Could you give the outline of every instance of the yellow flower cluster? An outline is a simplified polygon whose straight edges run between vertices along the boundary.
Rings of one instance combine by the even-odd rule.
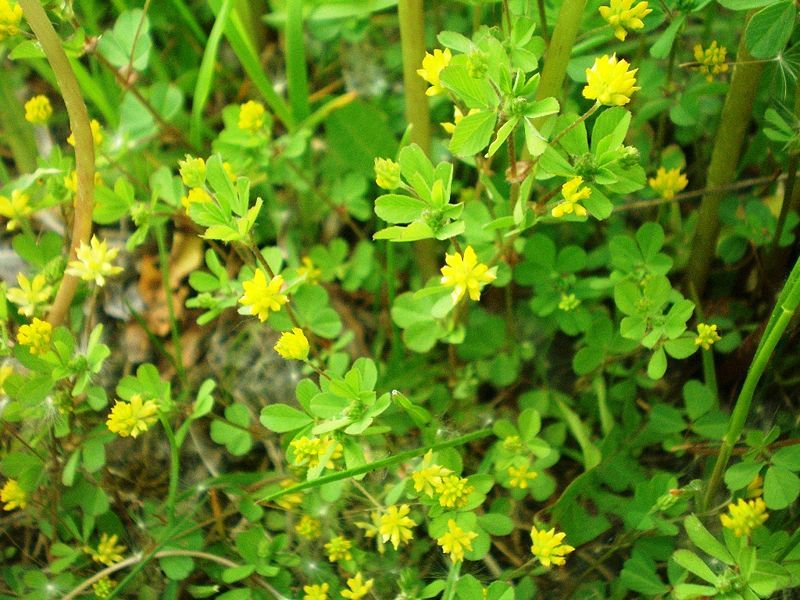
[[[459,508],[465,505],[470,494],[474,491],[474,487],[468,484],[468,480],[453,474],[451,470],[438,464],[432,464],[432,451],[427,452],[421,465],[412,475],[415,491],[431,498],[437,495],[440,506],[448,508]]]
[[[355,576],[347,579],[347,584],[349,589],[340,591],[342,597],[352,600],[360,600],[366,596],[371,591],[374,584],[374,579],[364,580],[361,572],[357,572]]]
[[[410,512],[410,507],[406,504],[389,506],[386,513],[380,516],[379,521],[379,532],[382,537],[383,542],[391,541],[395,551],[401,545],[413,539],[413,535],[412,528],[418,524],[408,516]]]
[[[641,88],[635,86],[637,69],[628,70],[629,64],[625,59],[617,59],[615,54],[610,57],[606,55],[596,58],[592,67],[586,70],[587,85],[583,88],[582,93],[585,98],[594,100],[601,105],[610,106],[621,106],[629,103],[632,95]]]
[[[688,180],[685,174],[682,174],[680,168],[675,168],[667,170],[663,167],[659,167],[654,178],[649,178],[648,182],[650,187],[665,200],[671,200],[678,193],[687,187]]]
[[[574,214],[579,217],[583,217],[587,215],[587,210],[580,202],[590,197],[592,190],[587,187],[582,187],[584,179],[580,176],[576,176],[564,183],[561,190],[564,200],[552,208],[551,213],[553,217],[560,218],[565,215]]]
[[[0,502],[4,503],[3,510],[10,511],[16,508],[24,509],[27,505],[27,493],[22,489],[17,480],[13,479],[8,479],[0,491]]]
[[[305,279],[308,283],[313,283],[317,282],[322,273],[320,269],[316,267],[313,261],[310,257],[306,256],[301,259],[302,266],[297,268],[297,276]]]
[[[328,600],[327,592],[329,591],[329,584],[325,583],[320,584],[308,585],[303,587],[304,595],[302,600]]]
[[[44,274],[37,274],[30,280],[21,271],[17,276],[17,280],[19,287],[10,288],[7,293],[7,299],[18,306],[18,313],[31,318],[35,313],[46,309],[53,290],[52,286],[48,285]]]
[[[148,430],[157,420],[158,404],[152,400],[144,401],[140,395],[136,394],[131,397],[130,401],[117,400],[107,419],[107,426],[109,430],[123,437],[131,437],[136,438],[140,434]]]
[[[393,190],[399,187],[401,183],[401,169],[398,163],[390,159],[380,158],[376,157],[374,161],[375,182],[381,188],[388,191]]]
[[[96,285],[103,287],[107,278],[123,271],[122,267],[116,266],[112,263],[119,253],[119,248],[108,248],[106,241],[101,241],[93,235],[88,245],[82,241],[76,253],[77,260],[70,261],[66,273],[87,281],[94,281]]]
[[[7,37],[15,36],[19,31],[19,27],[23,14],[22,9],[17,2],[6,0],[0,0],[0,42]]]
[[[263,270],[257,269],[250,280],[243,282],[244,293],[239,302],[244,308],[240,309],[240,313],[257,316],[261,322],[265,322],[268,318],[270,311],[278,312],[281,306],[288,301],[288,297],[280,292],[285,280],[280,274],[276,276],[268,283]]]
[[[93,561],[110,566],[123,559],[122,553],[127,549],[124,545],[118,545],[118,536],[114,534],[110,536],[106,533],[102,533],[96,550],[88,546],[83,550],[92,557]]]
[[[197,158],[187,154],[184,160],[178,162],[181,179],[184,185],[189,188],[197,188],[201,187],[205,184],[206,174],[206,164],[204,158]]]
[[[104,136],[101,124],[95,119],[91,119],[90,126],[91,130],[95,147],[100,146],[104,140]],[[66,140],[68,144],[74,147],[75,145],[75,138],[73,133],[71,132]]]
[[[330,436],[317,437],[309,438],[304,436],[291,441],[289,446],[294,456],[293,461],[293,465],[299,467],[315,468],[326,455],[329,455],[325,467],[332,470],[335,466],[334,461],[342,457],[343,453],[343,445]]]
[[[336,562],[344,560],[349,560],[353,557],[350,551],[352,547],[352,543],[343,536],[340,535],[333,538],[324,545],[325,550],[328,555],[328,560],[331,562]]]
[[[578,299],[574,293],[567,294],[563,292],[559,301],[558,308],[563,311],[568,312],[575,310],[581,303],[580,299]]]
[[[729,70],[729,66],[726,61],[727,57],[727,49],[723,46],[718,46],[717,41],[712,41],[709,47],[705,49],[699,44],[695,45],[694,50],[694,57],[698,64],[696,70],[705,75],[708,82],[713,81],[715,75],[727,72]]]
[[[735,537],[749,536],[751,532],[765,522],[768,518],[768,514],[766,511],[766,505],[763,499],[757,498],[747,501],[741,498],[735,503],[731,503],[728,507],[729,514],[724,514],[720,515],[720,519],[723,526],[733,531]]]
[[[49,350],[52,333],[52,326],[49,322],[43,321],[35,317],[30,324],[22,325],[19,329],[17,335],[17,341],[21,344],[28,347],[30,354],[35,355],[43,354]]]
[[[211,197],[205,189],[200,187],[189,189],[187,195],[181,198],[181,204],[187,212],[192,204],[201,204],[210,203],[213,201]]]
[[[695,344],[702,347],[705,350],[709,350],[713,344],[721,339],[718,333],[716,324],[710,324],[700,323],[697,327],[698,334],[695,340]]]
[[[264,105],[256,101],[248,101],[240,106],[238,125],[239,129],[245,130],[253,133],[257,132],[263,128],[265,121],[265,117],[266,111]]]
[[[644,28],[644,23],[642,19],[648,14],[652,12],[648,7],[648,2],[644,1],[634,5],[635,0],[610,0],[609,6],[600,6],[599,11],[604,20],[610,25],[615,28],[615,35],[620,41],[624,41],[627,36],[628,30],[638,30]]]
[[[296,492],[288,494],[282,496],[275,501],[277,505],[286,510],[290,510],[302,503],[303,497],[303,492]],[[280,487],[284,489],[288,488],[298,483],[298,480],[292,478],[288,478],[280,481]]]
[[[548,530],[540,530],[533,526],[531,533],[532,543],[531,552],[538,559],[543,566],[548,567],[552,565],[561,566],[565,564],[565,559],[566,555],[574,551],[573,547],[563,543],[566,534],[562,532],[556,533],[555,528]]]
[[[19,190],[13,190],[10,199],[4,196],[0,196],[0,215],[8,220],[5,228],[10,232],[16,230],[22,223],[32,212],[29,202],[30,197]]]
[[[102,599],[109,598],[113,590],[116,586],[116,582],[108,577],[105,577],[92,584],[92,588],[94,593],[97,598]]]
[[[36,95],[29,99],[24,105],[26,121],[36,125],[41,125],[46,124],[49,119],[52,115],[53,111],[50,101],[45,95]]]
[[[445,91],[440,82],[440,75],[442,70],[449,65],[452,55],[448,48],[443,51],[439,49],[435,49],[432,54],[426,53],[422,63],[422,68],[417,70],[417,73],[426,81],[431,85],[426,91],[426,95],[431,96],[441,94]]]
[[[477,536],[476,532],[466,531],[460,528],[454,519],[448,519],[448,531],[437,539],[437,544],[442,547],[443,552],[447,553],[454,563],[460,562],[464,559],[465,551],[473,551],[472,542]]]
[[[319,538],[321,534],[321,522],[317,519],[308,515],[303,515],[295,526],[295,531],[302,537],[311,540]]]
[[[509,484],[512,488],[525,489],[529,488],[529,482],[534,480],[538,475],[538,473],[534,471],[529,471],[529,464],[526,463],[519,466],[512,465],[508,467],[507,472],[509,479]]]
[[[486,264],[479,263],[473,247],[468,245],[463,254],[456,252],[452,254],[446,254],[445,261],[447,265],[441,268],[442,277],[440,282],[446,286],[450,286],[454,288],[451,294],[453,302],[458,303],[467,292],[472,301],[479,301],[482,287],[496,279],[496,267],[489,268]]]
[[[283,332],[277,343],[275,344],[274,349],[281,357],[287,360],[294,360],[305,361],[309,353],[309,342],[301,329],[294,327],[291,332]]]

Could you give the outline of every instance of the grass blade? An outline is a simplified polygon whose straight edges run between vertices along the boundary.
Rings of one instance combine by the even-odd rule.
[[[303,0],[289,0],[287,7],[287,19],[285,31],[286,49],[286,66],[287,72],[288,94],[294,117],[297,121],[303,121],[310,113],[309,97],[304,45]]]

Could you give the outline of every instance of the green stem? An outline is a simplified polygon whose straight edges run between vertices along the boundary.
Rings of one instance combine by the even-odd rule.
[[[706,187],[713,189],[731,184],[735,179],[739,160],[748,126],[752,115],[753,105],[763,68],[763,62],[755,61],[747,51],[744,34],[742,34],[730,85],[722,111],[706,176]],[[699,210],[697,225],[688,266],[688,277],[700,296],[703,294],[714,256],[720,228],[718,217],[720,204],[725,194],[717,192],[709,192],[703,196]]]
[[[284,488],[267,494],[257,501],[261,503],[271,502],[285,495],[294,493],[311,488],[316,488],[331,482],[343,480],[384,468],[421,456],[429,450],[436,452],[443,449],[460,446],[475,440],[484,438],[494,434],[491,428],[485,428],[447,441],[402,452],[389,457],[346,470],[325,475],[312,480],[304,481],[290,487]]]
[[[743,431],[751,407],[755,389],[769,361],[776,346],[800,303],[800,259],[799,257],[773,311],[736,402],[705,494],[703,505],[704,509],[711,505],[733,450]]]
[[[545,42],[549,44],[548,26],[546,12],[545,4],[544,0],[537,0],[537,5],[541,35]]]
[[[426,52],[424,37],[425,26],[423,0],[398,0],[398,14],[400,27],[406,119],[411,127],[410,142],[418,144],[426,154],[430,154],[431,130],[428,97],[426,93],[427,83],[415,72],[420,68]],[[425,281],[436,275],[438,267],[435,240],[422,240],[414,245],[415,259]]]
[[[167,508],[168,522],[171,527],[174,524],[180,471],[180,448],[167,417],[161,416],[160,419],[168,440],[170,448],[170,468],[169,475],[168,492],[166,504]]]
[[[288,0],[287,7],[287,18],[285,31],[286,65],[289,100],[292,108],[294,119],[299,122],[309,116],[310,110],[304,41],[303,0]]]
[[[777,558],[777,562],[782,562],[794,549],[800,542],[800,528],[797,528],[790,538],[785,547],[781,551]]]
[[[441,600],[453,600],[455,597],[457,585],[459,580],[462,561],[452,562],[451,563],[449,570],[445,589]]]
[[[541,78],[537,92],[537,100],[549,97],[559,97],[574,44],[586,5],[586,0],[564,0],[555,25],[550,43],[545,55]]]
[[[91,234],[94,186],[95,162],[94,143],[87,109],[77,80],[59,38],[41,4],[38,0],[20,0],[19,3],[31,29],[39,42],[54,73],[66,107],[75,141],[77,181],[77,189],[74,205],[72,237],[70,249],[70,259],[75,261],[80,243],[88,243]],[[54,325],[59,325],[64,321],[78,286],[79,280],[76,276],[65,274],[63,278],[48,316],[48,321]]]
[[[9,146],[18,173],[30,173],[36,169],[38,154],[32,128],[25,120],[23,107],[14,93],[12,86],[12,77],[6,68],[0,72],[0,128],[3,132],[3,138]]]

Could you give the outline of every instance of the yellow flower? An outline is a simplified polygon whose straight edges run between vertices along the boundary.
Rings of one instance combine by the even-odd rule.
[[[461,121],[464,117],[463,113],[460,110],[456,105],[454,108],[454,113],[453,122],[445,122],[439,123],[442,127],[448,134],[452,135],[454,132],[456,127]],[[480,112],[479,109],[472,108],[468,113],[468,115],[472,115]]]
[[[238,177],[234,171],[232,165],[228,161],[224,161],[222,166],[224,171],[232,183],[236,183],[238,178]]]
[[[350,560],[352,557],[350,550],[353,544],[341,535],[333,538],[327,543],[324,546],[330,562],[336,562],[342,560]]]
[[[705,75],[708,82],[713,81],[715,75],[727,72],[729,70],[729,66],[726,61],[727,49],[723,46],[718,46],[716,41],[712,41],[711,45],[707,49],[703,49],[702,45],[698,44],[694,46],[694,56],[698,64],[696,70]]]
[[[189,188],[199,188],[204,185],[206,178],[206,164],[203,158],[195,157],[187,154],[184,160],[178,161],[179,171],[183,184]]]
[[[457,252],[451,255],[447,253],[445,258],[446,266],[441,268],[442,277],[441,284],[455,287],[451,295],[454,303],[459,302],[467,292],[471,300],[479,301],[482,287],[496,279],[496,266],[490,269],[487,265],[478,262],[477,255],[471,246],[466,247],[463,256]]]
[[[513,465],[508,467],[507,473],[510,478],[509,485],[514,488],[523,489],[527,489],[529,486],[529,481],[533,481],[538,476],[537,472],[528,470],[529,465],[527,463],[517,467]]]
[[[401,543],[405,543],[413,538],[412,528],[418,525],[408,516],[410,509],[407,504],[389,506],[386,513],[379,518],[379,533],[381,534],[383,542],[390,541],[396,550]]]
[[[94,593],[97,598],[102,599],[109,598],[117,582],[107,577],[105,577],[92,584],[92,588]]]
[[[309,342],[301,329],[294,327],[291,332],[283,332],[280,338],[273,348],[281,357],[287,360],[294,360],[305,361],[309,353]]]
[[[118,537],[115,533],[109,537],[107,533],[102,533],[97,549],[95,550],[88,546],[84,548],[84,551],[92,556],[93,561],[110,566],[123,559],[122,553],[127,549],[124,545],[117,545]]]
[[[97,120],[91,119],[90,126],[91,130],[95,147],[101,145],[104,139],[104,136],[101,124]],[[71,132],[67,139],[68,144],[74,147],[75,141],[74,134]]]
[[[53,290],[51,286],[47,285],[46,279],[43,274],[36,274],[31,281],[23,273],[19,272],[17,276],[17,280],[19,287],[9,289],[7,293],[7,299],[15,304],[19,305],[18,313],[31,318],[38,310],[45,310]]]
[[[264,105],[256,101],[248,101],[240,106],[240,110],[238,122],[238,126],[240,129],[252,132],[256,132],[263,128],[265,120],[265,109]]]
[[[759,473],[748,485],[746,489],[747,497],[750,498],[756,498],[763,495],[763,478]]]
[[[329,584],[325,583],[321,583],[323,584],[307,585],[303,587],[304,595],[302,600],[328,600],[327,592],[329,591]]]
[[[627,35],[627,30],[636,30],[645,28],[642,20],[646,15],[652,12],[648,7],[648,2],[644,1],[633,6],[634,0],[610,0],[609,6],[602,6],[598,9],[601,15],[611,26],[615,28],[615,35],[619,40],[624,41]]]
[[[286,510],[290,510],[300,504],[303,499],[303,492],[293,492],[295,493],[286,494],[280,497],[276,501],[277,505]],[[298,483],[298,480],[292,478],[288,478],[280,481],[280,487],[285,489]]]
[[[107,419],[107,426],[109,430],[123,437],[129,436],[136,438],[139,434],[148,430],[157,420],[158,405],[152,400],[144,401],[139,394],[134,394],[129,401],[117,400]]]
[[[576,309],[581,303],[574,293],[567,294],[562,292],[558,307],[559,309],[566,312],[569,312]]]
[[[560,218],[567,214],[574,214],[581,217],[588,215],[585,207],[580,204],[580,201],[587,199],[591,196],[591,189],[587,187],[581,187],[584,179],[580,176],[576,176],[563,184],[561,191],[564,200],[553,208],[551,212],[552,216],[556,218]]]
[[[531,536],[533,544],[531,550],[532,554],[546,567],[553,565],[560,566],[565,564],[565,556],[574,551],[573,547],[562,543],[566,534],[562,532],[556,533],[554,528],[548,531],[538,529],[534,526],[531,531]]]
[[[288,301],[288,297],[280,292],[284,282],[282,275],[277,275],[268,283],[262,270],[256,269],[253,278],[248,281],[243,282],[244,293],[238,302],[244,306],[239,313],[257,316],[261,322],[267,321],[270,311],[278,312],[281,306]]]
[[[463,560],[465,551],[472,551],[472,540],[479,536],[474,532],[468,532],[460,528],[454,519],[448,519],[448,531],[437,539],[437,544],[442,547],[443,552],[448,553],[452,561],[456,563]]]
[[[702,347],[705,350],[709,350],[713,344],[721,339],[718,333],[716,324],[709,325],[701,322],[697,327],[698,334],[695,340],[695,344]]]
[[[370,512],[370,521],[358,521],[354,523],[357,528],[364,530],[365,538],[376,538],[378,549],[380,553],[384,552],[382,536],[378,536],[380,532],[381,518],[380,512],[375,511]]]
[[[393,190],[399,187],[401,183],[401,169],[399,163],[387,158],[381,158],[375,157],[374,162],[375,181],[377,185],[384,190]]]
[[[355,576],[347,579],[348,590],[344,590],[340,592],[343,597],[352,600],[360,600],[370,592],[374,584],[374,579],[369,579],[364,582],[361,572],[357,572]]]
[[[21,344],[27,346],[31,355],[43,354],[49,350],[52,332],[52,326],[49,322],[43,321],[35,317],[30,324],[22,325],[17,334],[17,341]]]
[[[181,203],[184,208],[187,212],[192,204],[204,204],[213,202],[211,196],[202,188],[191,188],[186,196],[182,196]]]
[[[330,451],[330,455],[325,465],[329,470],[335,467],[334,461],[343,455],[343,445],[329,436],[311,438],[305,437],[297,438],[291,441],[289,446],[294,455],[293,462],[294,466],[313,468],[317,467],[324,458]]]
[[[7,37],[15,36],[19,31],[19,27],[23,14],[22,8],[15,2],[9,2],[9,0],[0,0],[0,41]]]
[[[308,515],[303,515],[295,526],[295,530],[300,536],[310,540],[317,539],[321,534],[321,521]]]
[[[469,484],[467,479],[454,475],[447,475],[441,479],[440,485],[436,486],[436,491],[439,496],[439,504],[443,507],[451,508],[465,506],[469,495],[474,491],[474,487]]]
[[[519,452],[523,447],[520,437],[517,435],[509,436],[503,440],[502,445],[503,449],[510,452]]]
[[[300,277],[304,277],[307,282],[312,283],[316,283],[321,275],[321,270],[315,266],[313,261],[310,257],[306,256],[301,258],[302,266],[297,268],[297,275]]]
[[[728,505],[729,514],[724,514],[720,515],[721,522],[724,527],[732,530],[736,537],[749,536],[751,532],[765,522],[768,518],[766,511],[766,505],[763,499],[759,498],[747,501],[740,498],[736,504],[732,503]]]
[[[25,219],[32,213],[32,209],[29,204],[30,197],[18,190],[13,190],[10,199],[4,196],[0,196],[0,215],[8,220],[6,227],[7,231],[14,231],[21,223]]]
[[[674,198],[675,194],[686,188],[688,184],[688,180],[685,174],[682,174],[680,168],[675,168],[668,170],[661,166],[657,171],[656,176],[648,180],[649,186],[664,199],[669,200]]]
[[[414,488],[417,493],[422,493],[430,497],[434,496],[435,489],[442,484],[442,478],[450,474],[450,470],[437,464],[432,464],[432,451],[429,450],[425,455],[419,469],[412,474],[412,479],[414,483]]]
[[[53,111],[50,101],[45,95],[38,95],[29,99],[24,105],[25,111],[25,120],[33,124],[40,125],[45,124],[52,115]]]
[[[417,70],[417,73],[426,81],[431,85],[426,91],[427,96],[432,96],[440,94],[445,91],[440,82],[440,75],[442,70],[449,65],[452,55],[448,48],[443,51],[439,49],[435,49],[433,54],[427,53],[423,59],[422,68]]]
[[[119,253],[118,247],[109,249],[105,240],[101,241],[93,235],[89,245],[82,241],[77,251],[77,260],[70,261],[66,273],[80,278],[85,281],[93,281],[99,286],[105,285],[106,278],[117,274],[123,271],[122,267],[116,266],[112,263]]]
[[[618,60],[615,54],[610,57],[606,55],[596,58],[592,67],[586,70],[587,84],[583,89],[582,93],[585,98],[595,100],[600,104],[607,106],[621,106],[630,102],[630,96],[640,88],[635,86],[637,69],[628,71],[629,63],[623,59]]]
[[[27,493],[22,489],[17,481],[13,479],[8,479],[3,487],[0,491],[0,501],[5,503],[3,507],[4,510],[9,511],[13,510],[16,508],[24,509],[27,505]]]

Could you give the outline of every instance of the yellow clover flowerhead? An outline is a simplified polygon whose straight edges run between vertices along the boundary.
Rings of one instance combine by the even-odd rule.
[[[615,28],[615,35],[619,40],[624,41],[627,36],[627,30],[638,30],[644,28],[644,23],[642,19],[648,14],[652,12],[648,7],[648,2],[644,1],[640,2],[634,5],[635,0],[610,0],[609,6],[601,6],[599,9],[600,14],[611,26]]]
[[[462,530],[454,519],[448,519],[448,531],[437,539],[437,544],[442,547],[443,552],[448,553],[454,564],[464,559],[465,551],[473,551],[472,541],[479,536],[474,532]]]
[[[766,511],[766,505],[763,499],[757,498],[747,501],[741,498],[736,503],[732,503],[728,505],[729,514],[724,514],[720,515],[720,519],[723,526],[733,531],[735,537],[749,536],[753,530],[757,528],[768,519],[768,514]]]
[[[24,105],[26,121],[36,125],[41,125],[46,124],[49,119],[52,115],[53,111],[51,104],[47,96],[41,95],[36,95],[28,100]]]
[[[19,31],[19,27],[23,14],[22,8],[14,1],[4,0],[0,0],[0,42],[7,37],[15,36]]]
[[[257,269],[252,279],[243,282],[244,295],[239,299],[239,303],[243,305],[239,313],[257,316],[261,322],[265,322],[268,318],[270,311],[278,312],[283,304],[288,303],[288,297],[280,292],[284,282],[282,275],[276,276],[268,283],[263,270]]]
[[[96,597],[100,599],[105,599],[110,597],[116,585],[115,581],[107,577],[104,577],[92,584],[92,589]]]
[[[321,584],[307,585],[303,587],[304,595],[302,600],[328,600],[329,583],[323,583]]]
[[[417,73],[426,81],[431,85],[426,91],[427,96],[432,96],[444,93],[444,89],[440,83],[440,75],[442,70],[449,65],[452,55],[448,48],[443,51],[439,49],[434,49],[433,54],[427,53],[423,59],[422,68],[417,70]]]
[[[17,335],[17,341],[21,344],[28,347],[30,354],[35,355],[45,354],[49,350],[52,334],[52,326],[49,322],[43,321],[35,317],[30,324],[22,325],[19,329]]]
[[[18,306],[18,313],[27,317],[31,317],[40,310],[42,311],[46,309],[53,290],[52,286],[48,285],[45,277],[42,273],[35,275],[30,281],[23,272],[19,272],[17,278],[19,287],[10,288],[6,294],[7,299]]]
[[[507,472],[509,479],[509,486],[513,488],[526,489],[529,487],[529,482],[534,480],[538,475],[538,473],[534,471],[529,471],[529,465],[527,462],[519,466],[513,465],[508,467]]]
[[[205,184],[206,176],[206,164],[204,159],[199,157],[194,157],[187,154],[184,160],[178,161],[179,171],[183,184],[189,188],[200,188]]]
[[[454,303],[458,303],[467,292],[470,299],[479,302],[482,287],[496,279],[496,266],[490,269],[487,265],[478,262],[477,256],[472,246],[467,246],[463,255],[457,252],[453,254],[447,254],[445,259],[446,265],[441,268],[442,277],[441,284],[454,287],[451,295]]]
[[[695,344],[702,347],[705,350],[709,350],[713,344],[721,339],[720,335],[718,333],[716,324],[711,324],[699,323],[697,327],[698,334],[695,340]]]
[[[182,197],[181,204],[187,212],[192,204],[204,204],[213,202],[213,200],[206,190],[202,187],[190,188],[187,195]]]
[[[251,100],[241,105],[238,122],[239,129],[245,130],[253,133],[257,132],[263,128],[265,121],[266,108],[259,102]]]
[[[304,277],[307,282],[312,283],[317,282],[322,273],[321,269],[316,267],[312,259],[308,256],[304,256],[301,260],[302,266],[297,268],[297,273],[298,277]]]
[[[607,106],[621,106],[629,103],[632,94],[641,88],[635,86],[637,69],[628,70],[629,64],[625,59],[617,59],[615,54],[610,57],[606,55],[596,58],[593,67],[586,69],[587,84],[583,89],[582,93],[585,98],[596,100],[599,104]]]
[[[295,526],[295,531],[302,537],[311,540],[319,538],[322,532],[322,526],[321,521],[308,515],[303,515]]]
[[[562,532],[556,533],[555,527],[548,531],[538,529],[534,526],[531,531],[532,544],[531,551],[534,556],[540,561],[543,566],[548,567],[552,565],[561,566],[565,564],[565,556],[574,551],[573,547],[562,543],[566,534]]]
[[[374,584],[374,579],[363,580],[362,574],[359,570],[353,578],[347,578],[347,584],[349,589],[340,591],[342,597],[352,600],[360,600],[366,596],[371,590]]]
[[[698,64],[696,70],[705,76],[708,82],[713,81],[715,75],[727,72],[729,69],[727,62],[727,49],[723,46],[718,46],[717,41],[712,41],[709,47],[705,49],[699,44],[695,45],[694,50],[694,56]]]
[[[310,438],[303,436],[290,441],[289,447],[293,454],[292,465],[299,467],[305,467],[313,469],[327,456],[326,468],[331,469],[335,467],[334,461],[342,457],[343,453],[343,445],[330,436],[316,437]]]
[[[24,509],[27,505],[27,494],[20,486],[17,480],[13,479],[8,479],[0,491],[0,502],[5,503],[2,508],[8,512],[17,508]]]
[[[678,193],[687,187],[688,183],[688,179],[685,174],[682,174],[680,168],[675,168],[667,170],[663,167],[659,167],[654,178],[649,178],[648,182],[649,186],[665,200],[670,200]]]
[[[375,180],[377,185],[384,190],[393,190],[399,187],[401,183],[401,169],[399,163],[387,158],[381,158],[375,157],[374,164]]]
[[[104,136],[101,124],[95,119],[91,119],[90,126],[91,130],[95,147],[100,146],[104,140]],[[68,144],[74,147],[75,145],[75,141],[74,134],[71,132],[67,139]]]
[[[304,334],[302,329],[294,327],[291,332],[283,332],[280,338],[273,348],[281,357],[287,360],[294,360],[305,361],[309,353],[309,342]]]
[[[93,561],[110,566],[122,560],[126,547],[123,545],[118,545],[118,536],[114,534],[110,536],[106,533],[102,533],[96,550],[88,546],[84,548],[84,551],[91,556]]]
[[[0,215],[8,220],[6,226],[6,230],[10,232],[16,230],[27,217],[32,213],[32,209],[29,203],[30,197],[19,190],[13,190],[10,199],[4,196],[0,196]]]
[[[580,202],[590,197],[592,190],[587,187],[583,187],[583,178],[580,176],[576,176],[563,184],[561,192],[564,200],[555,206],[551,211],[552,216],[559,219],[565,215],[572,214],[582,217],[587,216],[587,211]]]
[[[457,475],[452,474],[442,477],[440,483],[435,488],[436,492],[439,496],[439,505],[446,508],[460,508],[466,504],[469,496],[474,490],[474,486],[469,485],[468,480]]]
[[[152,400],[144,401],[139,394],[134,394],[129,401],[117,400],[107,419],[107,426],[109,430],[123,437],[131,437],[136,438],[140,434],[148,430],[157,420],[158,405]]]
[[[418,524],[408,516],[410,512],[410,507],[406,504],[389,506],[386,513],[380,516],[379,521],[379,532],[384,543],[390,540],[396,551],[400,545],[409,541],[413,538],[412,528]]]
[[[326,552],[327,552],[329,562],[335,562],[345,560],[350,560],[352,556],[350,551],[352,547],[352,543],[343,536],[340,535],[333,538],[327,543],[324,546]]]
[[[121,273],[123,268],[112,264],[119,252],[119,248],[108,248],[106,240],[101,241],[93,235],[88,245],[82,241],[77,251],[77,260],[70,261],[67,273],[86,281],[93,281],[99,286],[105,285],[106,278]]]
[[[412,479],[414,483],[414,488],[417,493],[421,493],[429,497],[433,497],[435,490],[441,486],[443,478],[452,473],[449,469],[437,464],[432,464],[433,455],[430,449],[425,455],[420,466],[416,471],[412,473]]]

